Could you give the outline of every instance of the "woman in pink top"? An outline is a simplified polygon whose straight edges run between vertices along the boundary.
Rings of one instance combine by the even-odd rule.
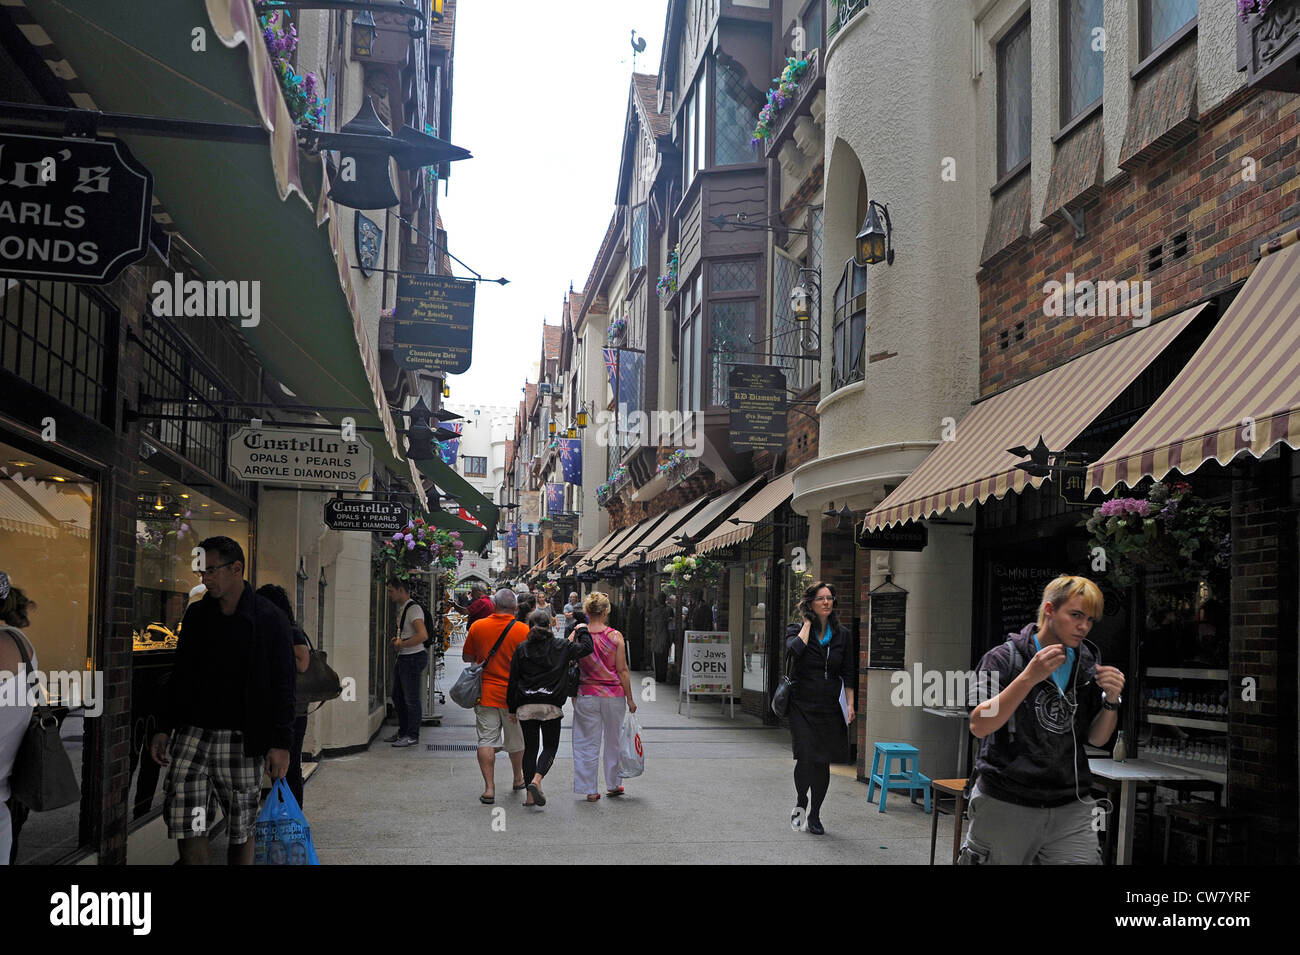
[[[594,652],[578,661],[581,673],[579,693],[574,702],[573,748],[575,793],[585,793],[589,802],[599,801],[598,780],[602,735],[604,742],[604,774],[608,795],[617,797],[625,793],[617,772],[620,729],[625,710],[636,711],[637,707],[632,693],[623,635],[606,624],[610,609],[609,596],[594,591],[585,598],[583,606],[588,618],[588,628],[593,640]]]

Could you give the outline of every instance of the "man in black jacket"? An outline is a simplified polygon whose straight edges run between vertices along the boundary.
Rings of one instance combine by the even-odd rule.
[[[961,864],[1096,864],[1100,862],[1096,820],[1100,810],[1088,794],[1091,782],[1085,743],[1101,748],[1116,730],[1125,677],[1117,668],[1102,665],[1095,648],[1084,644],[1088,634],[1103,612],[1103,597],[1094,582],[1083,577],[1065,575],[1052,580],[1044,590],[1037,627],[1031,624],[984,655],[976,671],[996,678],[996,686],[980,686],[983,699],[970,714],[971,733],[982,741],[976,760],[978,778],[969,806],[970,825],[961,854]]]
[[[169,767],[164,789],[168,837],[177,839],[182,864],[208,864],[208,837],[220,802],[229,826],[228,864],[253,863],[253,828],[257,818],[263,765],[273,780],[286,776],[293,742],[295,669],[290,628],[285,615],[244,581],[245,557],[239,544],[227,537],[212,537],[199,543],[204,556],[200,575],[208,590],[203,599],[191,605],[183,618],[175,660],[157,734],[151,740],[151,754],[158,763]],[[176,729],[170,748],[167,739]]]

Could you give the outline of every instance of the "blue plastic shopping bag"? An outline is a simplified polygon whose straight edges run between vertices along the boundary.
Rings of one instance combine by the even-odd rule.
[[[284,779],[280,779],[275,782],[255,825],[255,844],[254,863],[260,865],[320,865],[312,840],[309,824]]]

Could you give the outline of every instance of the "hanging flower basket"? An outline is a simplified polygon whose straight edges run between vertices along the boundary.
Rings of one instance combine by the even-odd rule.
[[[666,475],[671,475],[683,468],[690,457],[689,453],[683,449],[679,449],[674,451],[664,463],[658,465],[657,470],[659,474]]]
[[[1262,16],[1267,12],[1272,0],[1237,0],[1238,16],[1241,21],[1247,21],[1251,15],[1257,15]]]
[[[1100,560],[1105,572],[1117,586],[1129,586],[1144,572],[1162,575],[1171,581],[1190,584],[1220,576],[1228,567],[1231,551],[1227,509],[1206,503],[1192,494],[1190,485],[1183,481],[1172,484],[1154,483],[1144,498],[1114,498],[1103,503],[1084,523],[1091,535],[1089,546],[1094,562]]]
[[[459,533],[430,526],[421,518],[417,518],[401,531],[394,533],[391,538],[385,541],[374,561],[375,576],[381,580],[393,575],[405,580],[413,573],[445,571],[454,577],[463,547]]]
[[[700,590],[716,586],[720,580],[722,565],[705,557],[691,556],[678,556],[669,561],[665,568],[672,576],[668,587],[675,592]]]
[[[611,345],[622,343],[627,325],[625,318],[619,317],[610,322],[607,331],[607,340]]]
[[[302,75],[296,74],[291,64],[298,42],[296,27],[285,17],[282,25],[280,11],[259,17],[263,39],[270,55],[290,114],[297,125],[319,130],[324,126],[327,100],[319,96],[319,78],[312,71]]]

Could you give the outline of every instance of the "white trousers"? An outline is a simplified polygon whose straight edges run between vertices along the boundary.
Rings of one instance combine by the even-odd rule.
[[[618,776],[619,738],[623,718],[627,710],[626,697],[579,696],[574,702],[573,747],[574,773],[574,792],[578,794],[598,793],[598,767],[601,762],[601,747],[602,735],[604,742],[603,766],[607,790],[618,788],[622,783]]]

